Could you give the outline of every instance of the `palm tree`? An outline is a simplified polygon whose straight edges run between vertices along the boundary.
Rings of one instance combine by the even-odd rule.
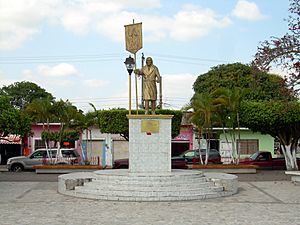
[[[224,124],[228,125],[233,128],[232,129],[231,135],[232,143],[232,150],[233,154],[232,157],[234,161],[238,164],[239,163],[240,155],[239,147],[240,139],[240,105],[243,97],[243,93],[241,89],[237,87],[235,87],[231,89],[223,88],[219,89],[214,92],[214,96],[216,96],[215,103],[218,107],[219,109],[218,113],[219,112],[224,120]],[[236,137],[235,133],[237,127],[238,131],[238,144],[236,149]],[[227,139],[226,135],[225,138]]]
[[[213,117],[217,109],[214,103],[214,99],[210,94],[206,93],[195,93],[195,94],[191,100],[189,105],[185,108],[189,108],[194,110],[191,120],[193,124],[195,124],[198,129],[199,140],[200,142],[200,138],[202,135],[202,130],[203,130],[206,136],[206,140],[207,142],[206,149],[205,166],[208,162],[208,158],[210,146],[210,140],[212,128],[213,121]],[[199,146],[199,150],[200,160],[203,164],[200,149],[200,144]]]
[[[25,111],[27,113],[33,118],[35,122],[41,122],[43,125],[43,131],[45,128],[45,123],[47,124],[47,128],[49,131],[49,123],[51,119],[52,117],[53,119],[53,102],[52,98],[48,97],[46,98],[40,99],[36,99],[34,100],[26,106]]]
[[[48,97],[41,99],[36,99],[34,100],[26,106],[25,111],[27,113],[33,118],[35,122],[41,122],[43,127],[43,131],[45,131],[45,122],[47,125],[47,129],[49,133],[50,129],[50,121],[53,117],[53,98],[49,96]],[[49,143],[50,140],[49,139],[45,139],[45,144],[47,152],[48,157],[50,157],[50,152],[48,151]]]

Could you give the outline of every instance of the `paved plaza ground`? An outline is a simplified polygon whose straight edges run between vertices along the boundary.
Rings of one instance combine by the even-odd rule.
[[[57,182],[47,182],[43,181],[27,182],[4,181],[0,182],[0,225],[10,225],[14,224],[23,225],[40,225],[44,224],[59,225],[69,225],[110,224],[127,225],[154,224],[163,225],[168,224],[173,225],[192,225],[197,224],[210,225],[232,225],[300,225],[300,186],[297,186],[290,182],[288,176],[284,175],[284,171],[268,171],[263,173],[244,175],[239,175],[239,191],[236,195],[229,197],[197,201],[177,202],[116,202],[92,200],[75,198],[61,195],[57,193]]]

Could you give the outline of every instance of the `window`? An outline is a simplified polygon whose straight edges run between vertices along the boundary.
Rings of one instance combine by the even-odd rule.
[[[48,150],[50,158],[56,158],[57,152],[56,150],[50,150],[52,151]]]
[[[47,155],[48,154],[44,151],[37,151],[33,153],[30,158],[36,158],[40,159],[41,158],[45,158]]]
[[[34,146],[35,150],[38,149],[42,148],[46,148],[45,143],[46,142],[40,139],[36,139],[34,143]]]
[[[237,141],[239,148],[240,154],[252,154],[258,151],[259,151],[258,145],[259,147],[259,140],[257,139],[244,139],[242,140]]]
[[[48,153],[50,157],[48,157],[47,152],[46,150],[38,150],[34,152],[30,158],[56,158],[57,151],[55,150],[47,151],[50,153]]]
[[[269,159],[269,155],[265,153],[261,153],[258,158],[258,161],[267,161]]]
[[[62,156],[65,157],[69,158],[70,157],[77,157],[76,153],[72,150],[62,150]]]
[[[189,151],[184,154],[186,158],[187,157],[194,157],[195,153],[194,151]]]

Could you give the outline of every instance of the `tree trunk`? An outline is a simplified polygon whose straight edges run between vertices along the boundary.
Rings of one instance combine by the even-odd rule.
[[[198,145],[199,159],[199,164],[203,165],[203,161],[201,155],[201,145],[202,131],[200,127],[197,127],[198,131],[197,136],[198,134]]]
[[[234,128],[231,132],[231,136],[230,134],[232,143],[232,149],[231,153],[232,163],[234,163],[235,165],[236,161],[236,141],[235,134],[235,130]]]
[[[296,156],[295,150],[291,144],[289,145],[283,145],[283,153],[285,157],[286,167],[287,170],[298,170],[298,168]]]
[[[210,130],[207,130],[206,133],[206,148],[205,161],[205,165],[209,164],[208,163],[209,156],[210,146]]]
[[[236,164],[239,164],[240,158],[240,137],[241,139],[240,130],[239,115],[239,113],[237,113],[237,118],[238,132],[238,136],[237,151],[237,160]]]
[[[230,147],[229,141],[227,135],[226,131],[225,130],[224,126],[222,126],[223,133],[225,138],[228,149],[232,148],[231,149],[230,153],[231,161],[230,163],[234,162],[233,161],[232,146]]]

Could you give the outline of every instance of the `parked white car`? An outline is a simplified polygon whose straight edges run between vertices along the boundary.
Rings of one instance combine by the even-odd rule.
[[[32,169],[33,169],[33,166],[47,164],[45,165],[52,164],[74,164],[79,163],[80,156],[76,150],[74,149],[68,149],[64,148],[59,150],[57,149],[39,149],[35,151],[28,156],[21,156],[9,158],[7,162],[7,167],[9,171],[18,172],[25,170]]]

